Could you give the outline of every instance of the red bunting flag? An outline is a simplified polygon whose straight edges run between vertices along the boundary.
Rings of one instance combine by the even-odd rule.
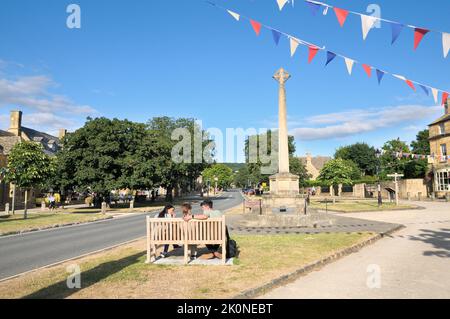
[[[342,27],[343,27],[345,23],[349,13],[349,11],[344,9],[336,8],[335,6],[334,10],[338,20],[341,26]]]
[[[420,28],[415,28],[414,43],[414,50],[416,50],[423,38],[428,32],[430,32],[429,30]]]
[[[250,22],[257,36],[259,36],[261,31],[261,23],[258,22],[250,19]]]
[[[414,85],[411,80],[406,79],[405,82],[406,80],[407,85],[413,89],[415,92],[416,90],[416,89]]]
[[[369,78],[370,78],[372,73],[372,69],[369,65],[365,64],[362,64],[363,67]]]
[[[445,106],[449,97],[449,93],[447,92],[443,92],[442,97],[442,105],[444,105]]]
[[[319,50],[319,48],[313,46],[309,46],[309,54],[308,63],[311,63],[314,58],[318,52]]]

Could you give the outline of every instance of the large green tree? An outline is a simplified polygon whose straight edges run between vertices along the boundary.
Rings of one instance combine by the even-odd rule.
[[[62,190],[76,189],[80,191],[88,191],[97,193],[104,196],[108,196],[111,190],[128,188],[133,189],[147,189],[152,187],[157,179],[156,172],[156,164],[154,160],[157,156],[157,143],[146,129],[145,125],[125,120],[99,118],[95,119],[89,119],[83,127],[67,135],[63,142],[64,146],[58,155],[57,177],[55,183]]]
[[[336,151],[334,158],[340,158],[346,160],[350,160],[357,164],[363,175],[371,176],[376,175],[377,162],[376,151],[374,147],[372,147],[365,143],[358,143],[340,148]]]
[[[303,187],[307,186],[307,182],[310,180],[312,176],[308,173],[305,165],[303,161],[302,161],[297,157],[291,156],[290,159],[290,172],[295,175],[299,176],[299,182],[301,187]]]
[[[204,182],[209,181],[211,186],[214,186],[216,181],[215,180],[217,177],[217,183],[218,187],[223,188],[228,188],[232,184],[233,180],[233,170],[228,166],[224,164],[215,164],[205,169],[202,174]]]
[[[346,185],[351,185],[356,180],[360,179],[361,175],[359,168],[354,162],[348,160],[344,160],[340,158],[337,158],[326,163],[322,169],[318,178],[318,180],[322,182],[327,185],[334,186],[341,184]]]
[[[150,120],[147,125],[150,134],[156,142],[155,148],[158,155],[156,159],[156,170],[159,185],[167,189],[166,200],[173,201],[172,192],[178,187],[185,189],[189,185],[193,186],[194,182],[201,174],[206,167],[208,167],[214,153],[214,144],[207,133],[201,129],[194,119],[188,119],[184,118],[176,119],[168,117],[158,117]],[[176,160],[174,157],[182,156],[182,152],[189,157],[185,160],[184,159]],[[186,146],[177,150],[176,146],[180,144]]]
[[[42,187],[53,174],[55,169],[55,161],[46,154],[41,144],[33,142],[22,142],[15,145],[12,149],[9,155],[7,168],[5,172],[5,180],[20,188],[25,190],[25,202],[24,219],[27,219],[27,205],[28,191],[32,188],[37,188]]]
[[[425,178],[428,171],[428,163],[427,159],[414,159],[410,161],[405,165],[405,178]],[[429,134],[429,130],[424,130],[417,133],[416,140],[411,143],[411,150],[414,154],[419,155],[429,155],[431,151],[430,150]]]
[[[387,175],[390,174],[399,173],[404,174],[406,165],[410,159],[404,158],[399,158],[396,154],[403,153],[411,153],[410,149],[407,144],[399,139],[395,139],[386,142],[383,146],[384,154],[382,155],[380,160],[381,164],[381,175],[383,179],[387,179]]]

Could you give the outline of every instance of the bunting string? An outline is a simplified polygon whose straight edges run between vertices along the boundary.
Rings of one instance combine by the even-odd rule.
[[[391,27],[392,36],[391,45],[396,42],[404,28],[411,28],[414,32],[414,50],[418,50],[417,49],[424,38],[430,32],[438,34],[442,37],[443,54],[446,59],[450,50],[450,33],[441,31],[439,31],[428,28],[419,27],[390,20],[345,9],[336,7],[326,3],[313,0],[304,0],[310,9],[313,15],[316,15],[321,9],[325,9],[323,14],[326,16],[329,10],[334,10],[337,19],[341,27],[343,27],[347,19],[350,14],[358,16],[361,20],[363,40],[366,40],[369,33],[377,24],[382,22],[390,25]],[[286,0],[276,0],[278,1],[280,12],[286,3],[280,6],[280,1],[288,1]]]
[[[338,57],[344,60],[349,74],[352,75],[355,64],[360,64],[370,79],[372,75],[372,71],[375,71],[379,85],[386,74],[387,74],[406,83],[411,89],[415,91],[417,90],[416,86],[421,88],[424,93],[429,96],[431,92],[436,104],[438,104],[439,93],[442,93],[442,105],[445,104],[449,96],[449,91],[436,88],[432,86],[416,81],[409,79],[404,76],[393,73],[361,62],[330,50],[326,49],[326,47],[311,43],[262,23],[216,4],[210,1],[205,1],[215,7],[225,11],[237,21],[246,20],[249,22],[254,31],[258,37],[263,29],[269,30],[272,34],[273,39],[276,45],[278,45],[282,35],[289,40],[290,52],[292,58],[295,54],[299,45],[308,47],[309,52],[308,63],[311,63],[319,51],[327,51],[327,60],[325,65],[328,65]]]
[[[426,160],[424,159],[438,160],[442,162],[449,161],[450,161],[450,156],[448,155],[434,155],[436,154],[430,155],[423,155],[410,153],[396,152],[389,152],[384,150],[380,150],[382,155],[388,154],[398,159],[404,159],[402,158],[409,159],[419,159]]]

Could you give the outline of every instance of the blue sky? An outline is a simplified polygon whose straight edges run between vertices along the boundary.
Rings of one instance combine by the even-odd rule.
[[[200,0],[145,1],[103,0],[64,1],[44,0],[2,0],[0,14],[0,124],[2,129],[8,128],[8,111],[19,108],[24,111],[24,124],[34,128],[55,132],[62,126],[72,130],[82,125],[87,115],[123,118],[144,122],[155,116],[194,117],[203,121],[204,128],[256,128],[273,127],[277,120],[277,84],[271,77],[280,66],[285,68],[293,75],[287,86],[288,96],[289,130],[296,135],[298,154],[332,155],[337,147],[362,140],[379,147],[387,140],[399,137],[409,143],[430,121],[442,115],[443,108],[436,106],[432,98],[411,90],[401,81],[386,77],[379,87],[374,75],[369,80],[359,64],[355,66],[352,77],[348,75],[344,62],[337,59],[325,69],[325,54],[320,51],[311,65],[307,63],[307,49],[300,46],[294,58],[290,57],[288,40],[282,39],[278,47],[274,45],[271,33],[265,30],[257,38],[247,21],[236,22],[232,17]],[[427,34],[417,51],[413,51],[413,31],[405,29],[394,46],[390,45],[390,28],[386,25],[371,31],[366,42],[361,39],[361,23],[358,17],[350,15],[344,27],[340,28],[334,14],[312,16],[304,1],[297,0],[294,8],[288,5],[280,13],[275,0],[215,0],[216,3],[297,37],[363,62],[441,89],[450,90],[449,58],[443,59],[441,39],[437,33]],[[383,18],[438,30],[450,32],[450,2],[446,0],[414,1],[401,0],[355,1],[327,0],[329,4],[364,13],[370,3],[379,4]],[[76,30],[66,28],[66,7],[71,3],[79,4],[82,11],[82,29]]]

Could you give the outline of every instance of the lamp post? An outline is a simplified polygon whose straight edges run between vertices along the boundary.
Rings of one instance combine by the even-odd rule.
[[[377,164],[376,168],[377,172],[377,177],[378,183],[377,187],[378,193],[378,206],[381,207],[383,203],[382,202],[381,188],[380,177],[381,156],[382,153],[381,150],[378,149],[376,150]]]

